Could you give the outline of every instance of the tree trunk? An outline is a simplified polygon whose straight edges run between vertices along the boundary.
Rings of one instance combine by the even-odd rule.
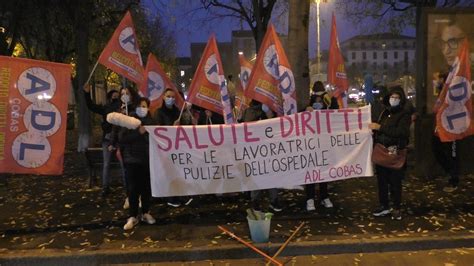
[[[89,141],[91,133],[91,120],[90,113],[85,102],[83,94],[83,86],[89,74],[89,60],[88,62],[89,53],[88,40],[89,28],[88,19],[83,19],[88,17],[89,5],[77,6],[75,12],[75,48],[77,56],[76,72],[76,76],[74,84],[74,88],[76,101],[76,109],[78,113],[78,151],[81,152],[85,150],[89,145]]]
[[[288,48],[287,53],[291,66],[294,75],[297,97],[298,110],[303,108],[309,103],[309,75],[308,42],[309,13],[310,7],[310,1],[289,0],[289,18],[288,41],[287,46]]]

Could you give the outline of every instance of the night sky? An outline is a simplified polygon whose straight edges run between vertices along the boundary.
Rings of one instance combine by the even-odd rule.
[[[241,30],[241,22],[237,19],[227,18],[209,21],[204,19],[207,17],[206,12],[202,10],[198,12],[190,13],[190,10],[200,7],[200,1],[188,1],[188,5],[184,6],[173,6],[173,1],[168,1],[167,10],[163,10],[163,4],[155,0],[147,0],[142,3],[148,8],[151,13],[156,14],[158,5],[159,9],[158,14],[163,17],[163,20],[169,29],[174,32],[177,43],[177,56],[181,57],[186,56],[190,56],[190,42],[207,42],[211,33],[215,32],[218,42],[229,42],[231,39],[231,30]],[[322,3],[320,6],[320,15],[321,21],[320,25],[321,37],[321,50],[328,49],[330,36],[331,14],[335,11],[338,33],[340,42],[362,33],[367,34],[364,30],[356,27],[345,18],[341,12],[336,12],[334,2],[330,3]],[[309,50],[310,58],[314,58],[316,53],[316,5],[311,3],[310,20]],[[272,22],[276,27],[278,32],[286,34],[287,25],[285,20],[272,17]],[[414,29],[406,29],[403,34],[414,36]],[[242,24],[244,31],[249,29],[244,21]],[[278,17],[287,18],[286,14]]]

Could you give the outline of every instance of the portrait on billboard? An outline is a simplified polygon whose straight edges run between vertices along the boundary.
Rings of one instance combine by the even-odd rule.
[[[427,78],[426,82],[427,88],[427,106],[428,112],[431,112],[431,107],[433,107],[438,95],[454,61],[458,55],[462,43],[466,38],[469,42],[469,49],[471,62],[474,59],[474,27],[472,27],[472,21],[474,21],[474,12],[468,13],[462,12],[449,11],[445,13],[436,12],[427,14]],[[471,74],[473,72],[473,64],[471,63]]]

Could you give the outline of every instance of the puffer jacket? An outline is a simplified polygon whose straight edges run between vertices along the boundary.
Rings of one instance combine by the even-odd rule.
[[[398,146],[400,148],[404,148],[408,145],[409,139],[409,134],[411,119],[411,112],[410,108],[406,108],[407,100],[403,89],[399,87],[395,87],[389,91],[389,92],[383,99],[384,108],[380,114],[378,114],[378,120],[376,122],[381,125],[380,129],[375,133],[375,142],[383,144],[386,147],[394,145]],[[401,96],[399,106],[391,107],[389,103],[389,98],[394,92]]]
[[[123,159],[126,164],[131,163],[148,164],[149,160],[149,150],[148,133],[140,134],[139,129],[132,130],[122,127],[118,133],[118,142],[122,153]],[[139,118],[133,111],[130,115],[142,121],[142,125],[153,125],[153,120],[149,114],[143,118]]]

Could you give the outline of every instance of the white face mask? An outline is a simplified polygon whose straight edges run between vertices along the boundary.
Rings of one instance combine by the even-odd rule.
[[[141,118],[145,117],[148,113],[148,108],[144,107],[137,107],[136,110],[136,114]]]
[[[270,111],[270,109],[267,105],[263,104],[262,105],[262,111],[266,113]]]
[[[123,94],[121,97],[121,101],[124,103],[128,104],[130,100],[130,96],[127,94]]]
[[[399,105],[400,103],[400,99],[398,98],[394,98],[390,97],[389,99],[389,103],[391,107],[394,107]]]

